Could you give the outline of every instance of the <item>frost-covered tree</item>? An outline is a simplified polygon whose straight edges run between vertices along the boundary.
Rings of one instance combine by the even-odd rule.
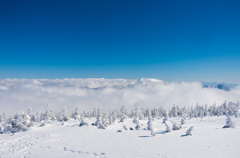
[[[66,106],[63,110],[62,108],[61,119],[61,121],[66,121],[70,120],[70,117],[68,112],[66,108]]]
[[[181,121],[181,125],[186,124],[186,122],[184,118],[182,118]]]
[[[142,130],[142,128],[138,123],[135,128],[137,130]]]
[[[113,122],[117,119],[117,115],[115,110],[114,110],[111,115],[112,115]]]
[[[206,103],[204,111],[204,116],[208,116],[208,108]]]
[[[170,111],[169,112],[169,116],[172,117],[177,117],[178,115],[178,110],[175,105],[174,105]]]
[[[43,119],[45,123],[46,123],[50,122],[48,121],[51,120],[51,110],[48,104],[46,107],[46,110],[43,118],[41,119]],[[45,121],[46,121],[46,122],[45,122]]]
[[[240,115],[238,110],[235,110],[234,113],[235,117],[239,117]]]
[[[154,132],[153,128],[150,129],[151,133],[151,136],[156,136],[155,132]]]
[[[171,132],[171,130],[167,123],[165,122],[166,129],[165,132]]]
[[[27,128],[27,126],[23,124],[23,118],[24,112],[19,112],[21,113],[17,113],[12,120],[12,122],[11,123],[13,132],[21,131],[22,130],[26,130]]]
[[[106,127],[109,125],[108,116],[109,115],[105,114],[102,119],[102,124]]]
[[[4,126],[1,122],[0,124],[0,134],[3,134],[4,132]]]
[[[226,125],[222,128],[235,128],[235,124],[229,116],[226,121]]]
[[[84,126],[84,125],[88,126],[90,124],[83,119],[81,119],[81,121],[79,125],[80,126]]]
[[[138,124],[139,122],[139,120],[140,108],[138,104],[136,104],[135,107],[135,116],[133,120],[133,124],[134,123]]]
[[[151,130],[152,126],[152,120],[151,115],[149,110],[148,113],[148,124],[147,122],[148,126],[147,129],[150,130]]]
[[[120,111],[121,115],[124,115],[127,119],[128,115],[128,111],[126,105],[123,105]]]
[[[168,119],[168,117],[169,116],[165,115],[162,123],[165,123]]]
[[[118,122],[124,122],[124,120],[128,118],[128,114],[127,109],[125,105],[123,105],[120,111],[120,121]]]
[[[97,127],[101,124],[102,124],[100,111],[99,109],[98,113],[95,124],[96,127],[97,125]]]
[[[186,131],[186,135],[188,135],[192,136],[192,132],[194,128],[194,126],[192,126]]]
[[[45,120],[42,120],[41,126],[46,126],[48,123],[49,122],[47,117],[45,117]]]
[[[97,111],[97,116],[96,120],[95,125],[96,126],[100,129],[105,129],[105,127],[102,123],[101,116],[102,114],[100,104],[99,107]]]
[[[35,120],[36,122],[35,117],[32,112],[32,110],[29,106],[27,113],[27,115],[30,117],[30,121],[35,122]]]
[[[73,117],[75,120],[79,120],[80,119],[80,115],[78,107],[77,108],[76,106],[75,111],[73,115]]]
[[[30,127],[34,125],[33,121],[31,121],[31,119],[29,115],[25,114],[23,114],[22,117],[22,123],[25,125],[23,126]]]
[[[113,124],[114,120],[113,121],[113,116],[110,114],[108,118],[109,125]]]
[[[152,112],[152,117],[158,119],[160,119],[160,115],[159,114],[158,109],[154,108],[154,110]]]

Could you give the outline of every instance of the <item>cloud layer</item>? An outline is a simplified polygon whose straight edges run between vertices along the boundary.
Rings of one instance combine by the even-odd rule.
[[[49,79],[8,79],[0,80],[0,113],[5,112],[12,115],[18,111],[26,111],[28,107],[32,108],[34,112],[43,112],[47,103],[54,111],[59,111],[65,106],[69,111],[73,111],[77,106],[82,110],[91,110],[96,107],[100,103],[104,110],[108,111],[116,108],[118,109],[125,103],[129,109],[132,109],[134,104],[137,103],[143,107],[157,108],[161,106],[165,108],[170,108],[174,104],[180,106],[189,106],[199,104],[206,104],[211,105],[216,102],[221,103],[226,100],[235,102],[240,99],[240,87],[236,87],[230,91],[225,91],[212,88],[202,88],[202,84],[198,82],[192,82],[168,83],[160,80],[154,79],[129,80],[127,79],[96,79],[57,79],[53,80]]]

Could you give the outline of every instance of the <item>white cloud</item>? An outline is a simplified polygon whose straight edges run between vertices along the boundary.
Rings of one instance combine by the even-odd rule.
[[[73,111],[77,105],[79,107],[83,110],[91,110],[100,103],[105,110],[117,108],[119,109],[121,105],[126,104],[131,110],[137,101],[142,107],[157,107],[161,106],[165,108],[172,107],[173,104],[181,106],[187,106],[196,105],[196,103],[205,105],[206,104],[211,105],[216,102],[221,103],[226,100],[235,102],[240,99],[240,86],[230,91],[225,91],[212,88],[203,88],[200,82],[193,82],[167,83],[163,81],[154,79],[129,80],[125,79],[102,79],[56,79],[55,80],[45,79],[34,80],[28,79],[10,79],[0,80],[0,111],[9,114],[13,114],[19,111],[26,111],[29,106],[33,109],[34,112],[43,112],[46,105],[49,104],[53,110],[58,111],[66,106],[69,111]]]

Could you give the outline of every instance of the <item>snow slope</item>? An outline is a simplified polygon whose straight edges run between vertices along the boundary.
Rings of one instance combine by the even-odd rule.
[[[71,120],[64,123],[58,122],[49,123],[46,127],[39,127],[40,124],[36,124],[26,131],[18,132],[14,134],[0,134],[0,158],[9,157],[78,157],[105,157],[118,158],[149,157],[153,158],[180,157],[190,158],[195,157],[228,157],[235,158],[239,157],[240,153],[239,146],[240,148],[240,118],[231,117],[236,124],[236,128],[222,129],[226,122],[226,116],[211,116],[213,117],[195,118],[186,121],[186,125],[182,125],[182,129],[168,133],[164,133],[166,125],[162,124],[162,119],[153,121],[153,128],[156,132],[156,136],[152,137],[149,130],[124,130],[123,125],[134,128],[136,124],[132,123],[132,119],[128,119],[123,123],[116,122],[105,129],[98,129],[93,125],[79,127],[78,125],[80,121]],[[187,130],[190,126],[194,126],[193,136],[185,136]],[[170,118],[167,122],[172,127],[171,119],[179,125],[181,118]],[[145,128],[147,127],[147,120],[140,120],[140,124]],[[86,120],[91,123],[96,122],[94,118]],[[122,132],[117,132],[118,130],[122,130]]]

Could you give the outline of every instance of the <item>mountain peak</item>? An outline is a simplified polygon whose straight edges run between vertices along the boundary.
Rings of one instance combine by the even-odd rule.
[[[138,83],[145,85],[148,84],[152,84],[163,83],[167,84],[168,83],[162,80],[151,78],[142,78],[138,80]]]

